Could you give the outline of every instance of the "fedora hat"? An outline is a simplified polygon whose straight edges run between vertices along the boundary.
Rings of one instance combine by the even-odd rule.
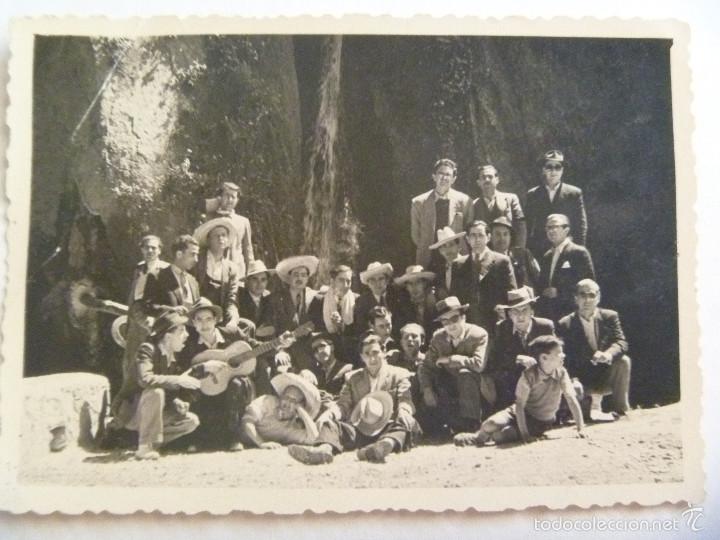
[[[202,297],[196,302],[191,306],[188,312],[187,316],[190,322],[197,312],[204,309],[208,309],[211,310],[217,320],[222,320],[223,316],[222,309],[220,306],[214,305],[208,298]]]
[[[491,229],[497,226],[503,226],[508,228],[513,231],[513,227],[511,222],[508,218],[504,216],[501,216],[492,221],[491,225]]]
[[[246,275],[238,279],[241,281],[243,281],[252,276],[264,273],[270,274],[275,273],[275,269],[268,269],[263,261],[258,259],[255,259],[248,264],[247,269]]]
[[[438,313],[438,317],[434,321],[439,321],[446,317],[449,314],[455,312],[465,313],[470,305],[468,304],[461,304],[459,300],[456,296],[450,296],[436,303],[436,309]]]
[[[421,265],[411,265],[406,268],[405,274],[399,277],[394,279],[395,284],[402,285],[412,280],[417,279],[424,279],[430,281],[434,280],[436,276],[435,272],[425,271]]]
[[[295,386],[302,392],[306,403],[306,410],[313,419],[318,415],[320,408],[320,392],[313,384],[309,382],[303,377],[297,374],[289,373],[281,373],[272,378],[270,381],[278,396],[282,395],[285,389],[290,386]]]
[[[539,157],[538,161],[541,163],[548,161],[556,161],[562,163],[564,162],[564,156],[563,152],[557,149],[552,149],[545,152]]]
[[[505,309],[517,308],[529,304],[534,303],[538,298],[534,293],[532,287],[524,286],[520,288],[508,291],[507,296],[508,305],[499,305],[498,307]]]
[[[429,246],[430,250],[436,249],[442,245],[449,242],[459,239],[465,236],[467,232],[463,231],[457,234],[451,227],[447,226],[437,231],[438,240],[434,243]]]
[[[123,315],[116,318],[113,322],[111,326],[111,335],[116,344],[122,348],[126,348],[126,339],[128,327],[128,319],[127,315]]]
[[[366,285],[368,280],[373,277],[380,275],[385,275],[389,278],[391,278],[394,270],[390,263],[381,263],[376,261],[371,263],[367,266],[366,270],[360,273],[360,279],[361,283]]]
[[[193,236],[198,242],[201,247],[206,246],[209,233],[217,227],[224,227],[228,232],[228,245],[234,244],[237,233],[231,220],[226,217],[219,217],[210,220],[197,227],[193,234]]]
[[[386,391],[375,391],[364,396],[357,404],[351,413],[350,422],[363,434],[370,437],[377,435],[387,424],[393,412],[394,405],[392,396]]]
[[[299,256],[294,256],[281,260],[276,266],[275,270],[282,281],[286,283],[290,283],[290,273],[295,269],[299,267],[304,267],[308,269],[310,277],[318,270],[319,260],[317,257],[310,255],[301,255]]]
[[[154,337],[161,336],[178,326],[186,325],[189,320],[187,316],[181,315],[171,310],[167,310],[158,317],[153,324],[150,335]]]

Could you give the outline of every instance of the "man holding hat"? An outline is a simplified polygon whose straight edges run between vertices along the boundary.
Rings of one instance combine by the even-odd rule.
[[[229,258],[237,265],[238,275],[241,277],[245,275],[247,266],[254,259],[251,235],[251,227],[250,222],[247,218],[236,213],[235,208],[238,202],[240,189],[237,184],[230,182],[222,182],[220,197],[212,199],[206,199],[206,210],[208,220],[213,220],[220,217],[224,217],[230,220],[235,231],[234,240],[230,243]]]
[[[237,291],[239,283],[239,278],[237,265],[226,257],[228,249],[235,241],[236,232],[230,219],[225,216],[208,221],[196,229],[193,236],[198,241],[200,249],[199,260],[194,273],[198,282],[201,296],[209,299],[212,303],[221,308],[223,315],[222,321],[227,326],[236,326],[239,319],[237,304]]]
[[[188,309],[200,298],[198,282],[191,273],[198,261],[199,251],[199,245],[196,239],[186,233],[177,237],[171,247],[173,254],[173,260],[171,265],[158,271],[157,274],[148,274],[143,297],[144,308],[147,315],[152,316],[158,316],[167,310],[186,315]]]
[[[355,302],[354,319],[358,335],[362,334],[370,327],[370,311],[377,306],[385,306],[394,317],[399,310],[401,300],[399,291],[391,282],[394,269],[390,263],[381,263],[376,261],[369,264],[366,269],[359,274],[360,280],[365,287]],[[393,320],[393,327],[398,329],[397,321]]]
[[[529,344],[532,340],[541,335],[554,335],[554,323],[550,320],[534,316],[534,306],[537,299],[531,287],[525,286],[508,292],[507,304],[501,304],[499,308],[505,310],[506,315],[505,319],[499,322],[496,329],[494,347],[489,359],[487,371],[494,379],[497,398],[494,408],[499,409],[507,407],[514,402],[516,385],[519,377],[523,370],[535,364],[534,360],[529,354]]]
[[[488,343],[488,334],[482,327],[466,322],[466,314],[469,308],[468,304],[461,304],[457,297],[451,296],[437,303],[438,319],[443,327],[434,334],[430,342],[430,346],[418,371],[418,377],[425,407],[434,410],[434,414],[426,414],[429,425],[423,427],[424,431],[441,433],[445,426],[455,431],[472,431],[479,427],[482,417],[481,394],[489,402],[495,401],[487,382],[483,380],[486,363],[486,351]]]
[[[594,267],[590,253],[585,247],[572,242],[570,235],[570,224],[567,216],[560,214],[552,214],[547,218],[546,227],[547,236],[552,246],[544,255],[541,262],[541,271],[539,281],[539,289],[541,296],[538,305],[538,312],[543,316],[557,321],[563,316],[574,310],[575,306],[574,297],[577,283],[584,279],[595,279]]]
[[[465,230],[457,233],[451,227],[445,227],[437,231],[438,241],[428,247],[431,250],[436,250],[440,253],[441,257],[434,257],[430,269],[437,275],[434,282],[436,299],[441,300],[449,296],[453,284],[452,277],[460,264],[466,260],[467,255],[460,255],[461,243],[464,245]]]
[[[308,286],[309,279],[317,272],[319,261],[317,257],[308,255],[290,257],[282,260],[277,265],[275,270],[283,284],[272,296],[275,321],[274,326],[278,333],[296,329],[300,325],[312,320],[312,314],[321,310],[321,299],[316,291]],[[296,372],[309,367],[312,362],[312,354],[310,348],[310,337],[306,336],[297,340],[283,359],[283,355],[275,357],[280,362],[276,369],[286,370],[292,366]]]
[[[538,282],[540,270],[539,264],[530,251],[526,248],[517,246],[513,246],[514,226],[504,215],[493,220],[491,224],[490,242],[489,246],[491,250],[507,256],[511,261],[518,288],[525,286],[535,287]]]
[[[486,164],[478,167],[477,184],[481,191],[481,195],[473,201],[473,219],[491,223],[496,219],[502,217],[506,219],[515,229],[514,245],[524,247],[526,240],[526,229],[525,218],[517,194],[501,192],[496,189],[500,179],[496,167],[490,164]]]
[[[582,245],[586,244],[588,226],[582,190],[575,186],[562,182],[563,171],[567,164],[563,154],[560,150],[553,149],[546,152],[539,159],[542,169],[542,182],[528,191],[526,199],[526,216],[528,232],[528,239],[527,246],[538,259],[542,256],[549,247],[545,229],[547,217],[551,214],[564,214],[569,220],[569,224],[574,236],[573,240],[578,244]]]
[[[396,286],[405,288],[406,296],[405,301],[401,303],[401,308],[397,316],[398,324],[402,327],[409,323],[417,323],[423,327],[426,335],[431,335],[439,326],[436,320],[436,300],[432,285],[436,277],[436,273],[425,271],[421,265],[412,265],[407,267],[405,274],[394,280]]]
[[[314,362],[309,369],[304,370],[300,373],[318,388],[323,394],[325,399],[336,399],[345,381],[345,377],[353,368],[352,364],[343,362],[337,359],[335,353],[335,345],[331,336],[323,332],[315,332],[311,338],[311,344]]]
[[[189,411],[189,404],[178,395],[182,389],[192,390],[200,388],[200,380],[184,374],[175,357],[183,348],[188,335],[185,326],[188,321],[187,317],[173,311],[166,311],[156,319],[153,325],[149,340],[141,345],[138,351],[134,367],[129,378],[125,380],[118,395],[114,426],[139,431],[139,442],[136,457],[140,459],[157,459],[159,455],[156,449],[165,444],[194,431],[199,425],[198,417]]]
[[[416,247],[416,264],[428,267],[431,262],[431,253],[429,246],[437,240],[437,231],[447,226],[458,232],[464,230],[473,219],[471,198],[464,193],[451,189],[457,178],[457,166],[452,160],[445,158],[439,160],[434,164],[432,177],[435,185],[433,189],[413,198],[411,204],[411,234],[412,240]]]
[[[249,264],[246,275],[239,280],[245,285],[238,288],[237,303],[239,316],[252,321],[256,327],[256,337],[261,340],[273,337],[275,332],[272,294],[268,288],[270,275],[274,273],[275,269],[268,269],[262,260],[256,259]]]
[[[388,365],[378,337],[370,333],[361,341],[360,350],[365,367],[350,373],[337,399],[316,420],[318,427],[341,433],[340,439],[345,450],[356,449],[358,460],[382,463],[390,453],[409,449],[412,445],[412,435],[418,432],[410,390],[410,372],[402,368]],[[303,462],[312,459],[318,459],[317,453],[327,453],[327,448],[319,447],[312,453],[295,449],[290,455]]]

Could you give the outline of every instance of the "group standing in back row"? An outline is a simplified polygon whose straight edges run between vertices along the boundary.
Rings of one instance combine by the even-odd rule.
[[[357,449],[359,459],[382,462],[389,453],[412,447],[421,432],[437,437],[454,436],[456,444],[482,444],[536,436],[569,411],[582,431],[581,403],[591,421],[609,421],[627,413],[630,363],[618,313],[598,307],[600,294],[586,240],[587,222],[581,189],[562,182],[564,155],[553,149],[541,156],[542,183],[528,192],[523,209],[517,195],[498,191],[498,170],[492,165],[479,166],[477,182],[482,194],[475,200],[451,188],[458,174],[454,162],[443,158],[434,165],[434,187],[411,202],[411,236],[416,248],[416,262],[397,278],[390,263],[372,262],[358,275],[364,290],[352,292],[354,269],[345,265],[333,266],[328,284],[316,290],[308,285],[320,262],[312,255],[288,257],[271,269],[253,256],[250,221],[234,212],[240,187],[225,182],[218,197],[206,201],[207,220],[191,235],[180,235],[171,246],[172,261],[162,262],[160,238],[150,235],[140,241],[144,260],[137,267],[131,288],[123,370],[125,381],[113,404],[114,426],[139,431],[138,457],[155,458],[159,445],[186,434],[189,446],[218,446],[237,451],[250,444],[264,449],[288,444],[291,456],[304,463],[328,463],[340,450]],[[200,382],[240,350],[240,343],[263,352],[245,373],[240,369],[220,395],[203,395]],[[612,394],[614,414],[602,411],[603,395]],[[564,394],[569,410],[560,404]]]

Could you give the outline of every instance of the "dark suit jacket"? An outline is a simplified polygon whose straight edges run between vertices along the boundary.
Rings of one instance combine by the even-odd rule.
[[[488,208],[482,195],[473,201],[473,220],[483,220],[489,227],[494,220],[500,217],[505,217],[513,224],[513,245],[525,247],[526,241],[526,230],[525,217],[518,196],[513,193],[508,193],[496,191],[495,202],[492,209]]]
[[[145,306],[146,313],[151,316],[157,316],[168,308],[183,305],[183,297],[181,285],[172,270],[172,266],[160,270],[157,275],[151,274],[148,275],[143,298]],[[187,277],[192,295],[192,299],[191,304],[197,301],[200,297],[198,281],[188,272]]]
[[[451,293],[459,298],[462,303],[469,303],[470,305],[467,315],[468,322],[479,325],[490,333],[494,333],[497,317],[494,309],[496,305],[507,303],[507,291],[518,288],[510,260],[507,256],[494,252],[488,248],[481,259],[479,272],[474,266],[471,256],[458,266],[457,271],[452,279],[453,283]]]
[[[451,264],[451,282],[449,290],[446,284],[446,273],[447,263],[442,257],[436,258],[432,261],[429,270],[436,274],[436,278],[433,283],[436,300],[439,301],[449,296],[453,285],[453,277],[456,273],[459,266],[466,260],[467,256],[465,255],[459,255]],[[427,335],[429,340],[431,335]]]
[[[238,319],[237,298],[237,294],[239,283],[239,278],[237,266],[233,262],[228,259],[222,259],[222,268],[221,285],[218,291],[210,283],[210,279],[207,273],[207,250],[202,250],[196,267],[194,273],[199,285],[200,295],[206,297],[218,305],[223,309],[223,320],[225,324]]]
[[[535,338],[542,335],[554,335],[555,331],[553,322],[548,319],[533,317],[530,332],[526,340],[526,345],[524,346],[519,336],[514,333],[514,326],[512,320],[508,319],[499,322],[496,328],[494,348],[491,356],[489,360],[488,371],[492,372],[505,371],[513,372],[518,371],[518,376],[521,369],[516,363],[516,359],[517,355],[528,355],[528,344]]]
[[[374,296],[369,288],[365,287],[355,301],[354,320],[357,335],[361,335],[369,329],[369,311],[378,304]],[[392,315],[393,335],[396,339],[399,337],[398,316],[401,309],[401,291],[393,284],[389,284],[385,294],[385,305]]]
[[[577,312],[573,312],[561,319],[558,324],[558,334],[565,341],[564,352],[566,353],[568,370],[571,376],[578,377],[583,384],[592,384],[602,377],[609,366],[604,364],[593,366],[590,362],[594,353],[587,339],[584,329]],[[598,350],[609,353],[614,360],[620,357],[628,352],[628,344],[622,329],[618,313],[613,310],[598,308],[595,320]]]
[[[338,396],[342,388],[345,383],[346,375],[353,370],[353,366],[348,363],[344,363],[337,359],[332,368],[327,374],[317,362],[312,365],[310,369],[318,380],[318,389],[331,395],[333,399]]]
[[[526,285],[532,287],[537,294],[538,292],[538,285],[540,273],[540,268],[539,264],[532,254],[527,248],[519,247],[511,247],[507,255],[511,261],[518,288]],[[490,246],[491,250],[494,247]]]
[[[237,304],[239,316],[250,320],[254,322],[257,328],[264,326],[273,326],[274,322],[273,303],[272,294],[268,290],[266,295],[262,297],[257,308],[250,294],[245,288],[239,286],[237,296]]]
[[[537,293],[541,295],[544,289],[550,287],[557,288],[558,296],[552,300],[541,296],[538,302],[538,314],[556,321],[561,317],[575,309],[574,295],[577,283],[584,278],[595,279],[594,266],[589,252],[585,247],[569,242],[564,248],[557,261],[554,273],[550,282],[550,275],[553,253],[552,249],[547,251],[543,257],[541,264],[541,271]]]
[[[588,226],[582,191],[580,188],[561,182],[553,201],[551,203],[545,184],[538,185],[528,191],[525,206],[525,211],[528,234],[527,246],[538,259],[551,246],[547,238],[545,228],[546,219],[551,214],[562,214],[567,216],[570,222],[570,232],[574,241],[581,245],[586,244]]]
[[[296,318],[296,308],[287,286],[283,285],[270,296],[273,314],[275,322],[276,335],[279,335],[288,330],[293,330],[303,323],[314,320],[316,311],[321,299],[316,290],[306,287],[305,292],[305,311],[302,317],[298,321]]]
[[[421,317],[418,307],[410,300],[409,294],[405,293],[402,297],[401,307],[397,317],[398,331],[405,325],[409,323],[416,323],[421,325],[425,331],[426,340],[433,335],[434,331],[440,328],[441,324],[434,320],[438,317],[436,306],[437,301],[434,293],[431,291],[426,294],[424,301],[424,311]]]

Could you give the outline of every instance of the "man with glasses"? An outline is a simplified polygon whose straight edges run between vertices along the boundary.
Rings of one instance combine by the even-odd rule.
[[[527,247],[531,250],[536,258],[540,258],[549,247],[545,233],[545,222],[549,214],[562,214],[568,217],[571,230],[573,231],[573,241],[580,245],[586,245],[588,224],[583,199],[582,189],[561,181],[566,163],[563,153],[558,150],[550,150],[542,155],[540,161],[542,165],[542,180],[541,184],[529,190],[526,199],[525,210],[528,233]]]
[[[570,376],[578,378],[590,400],[589,418],[593,421],[610,421],[614,419],[613,414],[602,412],[602,400],[604,395],[612,395],[614,412],[621,416],[627,415],[630,408],[628,398],[630,380],[631,362],[627,355],[628,345],[622,329],[618,313],[612,310],[599,308],[600,298],[600,289],[597,283],[591,279],[584,279],[577,283],[575,298],[577,309],[560,320],[558,324],[558,334],[564,339]]]
[[[424,406],[423,430],[430,434],[440,435],[447,429],[453,432],[472,431],[479,429],[482,417],[481,394],[488,401],[494,401],[494,397],[487,394],[489,381],[483,381],[483,372],[486,366],[486,351],[488,343],[488,334],[482,327],[465,322],[469,304],[461,304],[457,297],[451,296],[437,303],[438,319],[443,328],[434,333],[423,362],[418,369],[418,378]]]

